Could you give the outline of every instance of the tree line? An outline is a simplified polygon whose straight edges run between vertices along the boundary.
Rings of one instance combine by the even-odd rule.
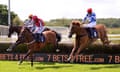
[[[97,20],[97,24],[100,24],[98,23],[103,24],[104,24],[108,27],[111,28],[115,28],[120,27],[120,18],[98,18]],[[48,21],[45,21],[46,26],[69,26],[69,25],[73,19],[63,18],[59,18],[61,19],[52,19]],[[6,5],[0,4],[0,25],[8,25],[8,10]],[[23,23],[23,22],[15,12],[11,11],[10,14],[11,12],[11,23],[15,25],[22,25]],[[81,19],[77,19],[81,21],[83,20]]]
[[[97,20],[97,24],[103,24],[110,28],[116,28],[120,27],[120,18],[98,18]],[[54,19],[47,22],[46,21],[46,25],[51,26],[69,26],[69,25],[73,19],[70,19],[63,18],[59,19]],[[81,19],[77,19],[81,21],[83,20]]]
[[[0,4],[0,25],[8,25],[8,12],[7,5]],[[22,24],[23,23],[15,12],[12,11],[10,12],[11,16],[11,23],[18,25]]]

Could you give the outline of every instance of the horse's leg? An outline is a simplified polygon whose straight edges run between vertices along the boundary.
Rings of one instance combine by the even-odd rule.
[[[54,44],[54,47],[57,53],[58,52],[61,50],[58,48],[58,43],[57,40]]]
[[[88,46],[89,42],[88,43],[89,38],[87,37],[83,37],[85,38],[81,38],[78,43],[80,44],[78,44],[79,46],[76,52],[75,53],[74,57],[72,61],[74,61],[76,58],[76,62],[78,60],[77,57],[82,50],[87,46]]]
[[[25,56],[21,59],[20,58],[20,62],[17,64],[21,65],[23,61],[24,60],[30,55],[31,51],[30,49],[29,49]]]
[[[31,52],[30,55],[31,63],[31,67],[33,67],[33,52]]]
[[[68,59],[66,60],[69,61],[72,59],[74,60],[74,54],[77,49],[78,47],[79,49],[79,40],[81,40],[76,37],[74,46],[71,53],[70,54]]]
[[[87,46],[87,43],[82,43],[75,54],[75,57],[73,61],[76,59],[76,63],[78,60],[78,56],[83,49]]]
[[[102,31],[100,31],[100,38],[104,46],[109,45],[110,41],[108,39],[107,33],[105,29],[102,29]]]

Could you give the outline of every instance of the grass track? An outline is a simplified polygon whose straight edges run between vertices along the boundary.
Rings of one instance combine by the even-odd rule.
[[[25,62],[21,65],[17,65],[17,62],[19,61],[0,61],[0,72],[120,72],[120,64],[76,64],[62,63],[53,63],[39,62],[34,62],[34,67],[31,67],[29,62]]]

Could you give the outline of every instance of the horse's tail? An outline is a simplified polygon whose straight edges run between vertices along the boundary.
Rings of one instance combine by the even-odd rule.
[[[52,31],[56,33],[57,42],[60,42],[62,38],[60,33],[58,33],[55,31],[54,30]]]

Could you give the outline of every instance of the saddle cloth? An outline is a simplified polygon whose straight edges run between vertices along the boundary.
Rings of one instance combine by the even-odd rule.
[[[41,33],[36,33],[35,35],[34,33],[34,38],[36,41],[37,42],[45,42],[45,37],[42,33],[40,34]]]

